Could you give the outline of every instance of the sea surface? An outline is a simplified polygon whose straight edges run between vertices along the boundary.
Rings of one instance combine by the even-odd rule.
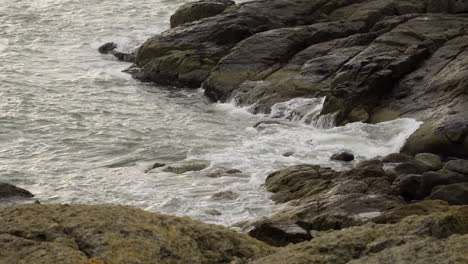
[[[139,82],[122,72],[129,64],[116,61],[112,56],[102,55],[96,51],[99,46],[109,41],[117,42],[120,51],[130,51],[148,38],[169,28],[169,17],[184,0],[124,0],[120,1],[58,0],[0,0],[0,181],[10,183],[29,190],[43,203],[125,204],[156,212],[188,216],[212,223],[228,225],[269,214],[275,206],[262,185],[268,173],[296,164],[313,163],[344,170],[346,165],[328,160],[330,156],[339,151],[346,150],[354,152],[359,160],[387,154],[399,150],[406,139],[420,124],[414,120],[402,119],[376,125],[358,123],[336,128],[328,126],[309,124],[295,115],[295,110],[305,105],[313,106],[308,119],[320,110],[324,98],[298,99],[278,105],[270,116],[251,114],[248,108],[240,108],[232,104],[211,104],[204,98],[202,89],[190,90],[156,86]],[[181,174],[159,173],[144,173],[154,162],[172,162],[187,159],[210,160],[210,167],[201,171]],[[241,173],[212,178],[206,176],[223,168],[240,170]],[[214,199],[213,194],[232,191],[236,199]],[[266,124],[253,128],[256,123],[265,120],[277,120],[281,123]]]

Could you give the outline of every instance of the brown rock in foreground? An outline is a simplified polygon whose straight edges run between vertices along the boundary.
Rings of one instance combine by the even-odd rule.
[[[0,208],[0,263],[59,263],[63,264],[72,263],[82,264],[87,263],[104,263],[108,264],[119,263],[205,263],[209,264],[220,263],[245,263],[250,260],[275,252],[274,248],[247,236],[220,226],[205,224],[186,217],[182,218],[146,212],[142,210],[121,206],[59,205],[23,205]]]
[[[256,264],[281,264],[285,263],[292,264],[375,264],[415,264],[436,263],[440,264],[459,263],[468,263],[468,214],[468,206],[452,207],[445,213],[437,213],[424,216],[411,216],[396,224],[388,225],[367,224],[363,226],[349,228],[338,231],[323,232],[311,241],[289,246],[278,252],[252,262]]]

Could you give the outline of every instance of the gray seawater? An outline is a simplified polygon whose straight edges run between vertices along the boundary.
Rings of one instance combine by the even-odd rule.
[[[212,223],[227,225],[265,215],[271,212],[273,205],[262,185],[267,174],[275,170],[301,163],[316,163],[341,169],[344,165],[329,161],[330,155],[340,150],[347,149],[359,154],[359,160],[398,151],[406,139],[420,124],[414,120],[402,119],[377,125],[354,124],[339,128],[321,129],[295,119],[285,120],[283,125],[271,125],[259,130],[252,127],[255,123],[274,116],[252,115],[244,108],[238,108],[231,104],[210,104],[203,96],[203,90],[187,90],[159,87],[138,82],[121,71],[130,65],[118,62],[110,56],[101,55],[96,52],[97,47],[108,41],[117,41],[120,50],[129,51],[151,36],[167,29],[170,14],[181,4],[189,1],[177,0],[88,1],[68,0],[0,0],[0,180],[31,190],[42,203],[126,204],[157,212],[189,216]],[[211,167],[199,172],[190,172],[180,175],[143,172],[155,161],[169,162],[184,159],[202,159],[211,161]],[[321,99],[295,100],[278,106],[275,117],[284,118],[298,106],[312,103],[321,106]],[[207,174],[220,168],[234,168],[242,171],[242,175],[228,175],[218,178],[208,178]],[[232,191],[240,196],[232,200],[212,200],[212,195],[221,191]],[[295,152],[291,157],[282,156],[286,152]],[[213,210],[219,211],[220,215],[213,215]]]

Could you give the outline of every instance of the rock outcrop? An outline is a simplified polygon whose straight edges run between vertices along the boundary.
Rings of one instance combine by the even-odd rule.
[[[57,205],[22,205],[12,207],[0,208],[0,263],[75,263],[79,264],[116,263],[210,263],[243,263],[275,252],[275,248],[244,235],[223,227],[205,224],[185,217],[181,218],[146,212],[141,210],[122,206]]]
[[[285,263],[296,264],[343,264],[347,263],[351,264],[366,263],[391,264],[396,263],[403,264],[426,263],[468,263],[468,215],[468,206],[462,207],[452,207],[447,212],[435,213],[425,216],[414,216],[406,218],[397,224],[387,225],[367,224],[363,226],[355,227],[333,232],[322,232],[315,238],[309,242],[305,242],[287,247],[276,253],[252,262],[256,264],[281,264]]]
[[[389,0],[316,0],[312,1],[290,0],[262,0],[233,5],[214,16],[207,14],[205,18],[178,26],[146,41],[138,50],[132,73],[135,78],[160,84],[190,87],[204,87],[206,95],[214,101],[234,100],[241,105],[251,105],[254,112],[269,112],[273,104],[299,97],[327,97],[321,115],[333,113],[338,125],[359,121],[376,123],[402,117],[415,118],[425,122],[407,142],[404,151],[412,155],[422,152],[428,152],[463,157],[468,156],[468,119],[466,113],[468,106],[467,82],[468,38],[468,16],[461,13],[468,12],[468,2],[464,0]],[[203,1],[189,6],[202,6],[207,1]]]
[[[400,220],[409,215],[420,215],[447,211],[438,208],[446,208],[450,205],[468,205],[468,173],[463,175],[465,160],[453,160],[443,163],[439,157],[431,154],[418,155],[414,157],[397,153],[386,156],[382,160],[376,159],[359,162],[353,169],[341,172],[315,165],[298,165],[270,174],[267,178],[265,183],[266,189],[274,194],[270,197],[277,203],[284,203],[283,207],[271,215],[268,221],[273,222],[296,224],[306,231],[316,230],[323,231],[361,225],[369,222],[388,223],[394,223],[396,218]],[[417,163],[421,162],[420,174],[412,174],[412,170],[397,169],[400,165]],[[268,238],[268,233],[262,232],[261,236],[263,241],[273,244],[274,236]],[[259,226],[266,220],[261,220],[250,226]],[[433,211],[429,210],[430,204],[434,207]],[[283,243],[280,237],[276,243]],[[393,161],[385,164],[384,161]],[[431,200],[444,200],[437,202]]]

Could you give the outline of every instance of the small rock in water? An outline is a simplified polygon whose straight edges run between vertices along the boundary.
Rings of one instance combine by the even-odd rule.
[[[154,169],[166,166],[166,164],[157,162],[147,168],[145,171],[145,173],[146,173]]]
[[[332,155],[330,159],[333,160],[343,161],[348,162],[354,160],[354,155],[352,153],[346,152],[342,152],[340,153],[339,153]]]
[[[17,197],[30,198],[34,196],[33,194],[26,190],[7,183],[0,183],[0,199],[4,198]]]
[[[117,48],[117,45],[113,42],[110,42],[106,43],[99,47],[98,50],[101,54],[109,54],[109,53]]]
[[[295,152],[290,151],[292,152],[286,152],[281,155],[285,157],[289,157],[295,154],[293,153]]]
[[[247,233],[251,236],[259,240],[267,243],[271,245],[279,247],[286,246],[291,243],[298,243],[312,239],[313,237],[310,232],[304,229],[296,223],[280,222],[264,221],[254,224],[254,227]]]
[[[208,177],[213,178],[217,178],[221,177],[225,175],[242,173],[242,171],[235,169],[224,170],[222,169],[218,169],[206,175]]]
[[[180,174],[191,171],[199,171],[204,169],[210,166],[210,162],[205,160],[184,160],[186,161],[182,161],[170,164],[162,168],[162,171],[167,172],[171,172],[175,173]]]
[[[237,199],[239,195],[231,191],[225,191],[223,192],[219,192],[215,194],[210,198],[213,200],[233,200]]]
[[[33,194],[26,190],[7,183],[0,183],[0,206],[7,206],[23,204],[38,203],[40,202],[31,198],[35,196]]]
[[[213,209],[208,209],[204,211],[206,212],[205,213],[209,215],[215,216],[219,216],[223,214],[217,210]]]

